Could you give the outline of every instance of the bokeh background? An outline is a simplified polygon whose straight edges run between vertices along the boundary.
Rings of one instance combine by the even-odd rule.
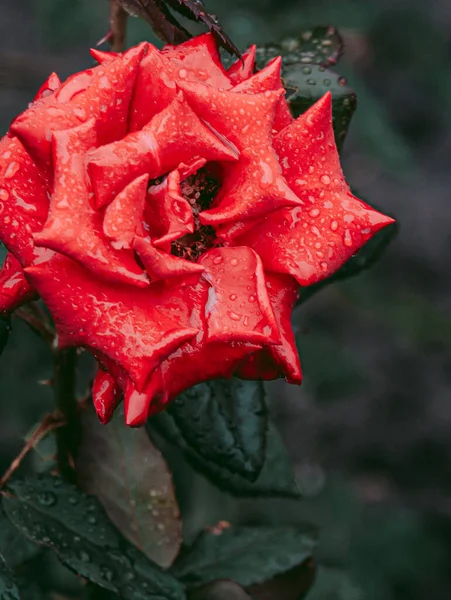
[[[399,236],[374,268],[355,279],[328,287],[296,311],[295,322],[305,374],[301,389],[277,381],[269,385],[273,412],[291,454],[306,497],[303,502],[236,502],[198,477],[186,502],[195,522],[223,518],[277,522],[309,520],[321,526],[320,560],[330,567],[347,570],[350,579],[330,586],[320,597],[329,600],[448,600],[451,596],[451,62],[451,2],[445,0],[206,0],[207,8],[217,16],[238,46],[275,41],[313,25],[336,25],[346,41],[345,57],[336,69],[357,92],[359,105],[342,155],[347,178],[360,194],[400,220]],[[107,0],[0,0],[0,132],[5,132],[12,118],[25,107],[48,74],[55,69],[62,78],[92,64],[87,50],[107,33]],[[4,470],[21,447],[28,429],[53,406],[49,387],[37,383],[51,376],[52,364],[47,348],[17,321],[0,366],[0,470]],[[128,44],[153,37],[147,26],[134,20],[130,24]]]

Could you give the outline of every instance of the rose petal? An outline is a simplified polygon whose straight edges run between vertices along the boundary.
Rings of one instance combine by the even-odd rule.
[[[214,207],[199,214],[201,223],[205,225],[217,226],[260,217],[285,206],[296,206],[302,203],[290,189],[282,176],[280,164],[272,146],[272,129],[275,113],[282,91],[268,92],[254,95],[250,94],[221,91],[201,85],[184,84],[180,86],[193,108],[215,131],[219,131],[226,139],[237,147],[241,156],[237,163],[225,164],[223,168],[223,185],[215,200]]]
[[[242,56],[240,60],[239,58],[227,71],[228,76],[234,86],[250,78],[254,71],[257,47],[254,43]]]
[[[106,236],[114,241],[113,246],[117,249],[125,248],[130,249],[135,235],[144,236],[143,222],[144,208],[146,199],[148,180],[148,176],[144,175],[139,177],[126,186],[106,208],[103,224],[103,231]]]
[[[97,274],[112,281],[127,283],[142,287],[148,285],[148,279],[136,262],[132,252],[114,250],[103,236],[101,215],[91,207],[92,192],[90,188],[85,165],[85,152],[97,144],[96,130],[94,120],[72,129],[53,133],[54,143],[55,181],[48,219],[43,230],[33,235],[36,245],[52,249],[76,260]]]
[[[285,177],[292,188],[303,201],[303,205],[292,209],[283,209],[272,214],[249,232],[237,239],[236,243],[250,245],[261,257],[266,269],[282,273],[289,273],[302,285],[310,285],[330,276],[366,243],[377,231],[393,222],[391,218],[381,214],[353,196],[343,177],[335,142],[332,124],[331,95],[328,93],[273,140],[282,165]]]
[[[89,156],[89,168],[96,196],[97,207],[103,206],[111,201],[124,186],[137,177],[146,173],[152,178],[165,174],[174,169],[181,163],[187,163],[203,157],[206,161],[236,160],[237,154],[218,139],[198,118],[180,95],[168,107],[153,118],[151,122],[140,131],[129,135],[119,141],[94,150]]]
[[[12,253],[7,253],[4,263],[0,271],[0,314],[8,314],[20,306],[32,300],[37,299],[37,294],[33,288],[26,279],[21,265]]]
[[[101,353],[127,373],[141,392],[144,388],[147,378],[158,365],[184,342],[197,334],[198,330],[190,326],[183,315],[183,320],[177,320],[177,314],[173,314],[174,303],[173,292],[153,288],[141,289],[93,278],[91,274],[77,263],[61,255],[54,255],[48,262],[26,268],[25,273],[46,303],[54,318],[58,333],[60,347],[71,346],[83,346],[89,348],[94,354]]]
[[[108,423],[111,419],[115,409],[119,403],[122,395],[121,390],[113,376],[109,373],[100,369],[99,369],[94,380],[92,390],[92,397],[95,410],[100,421],[104,424]]]
[[[210,284],[208,299],[205,305],[205,316],[207,320],[208,332],[208,341],[238,341],[256,343],[276,344],[280,343],[280,336],[275,316],[267,293],[265,277],[260,259],[251,249],[243,247],[219,248],[210,250],[201,256],[199,262],[205,269],[204,279]]]
[[[0,238],[5,245],[19,260],[22,264],[26,264],[33,260],[35,254],[32,233],[41,229],[47,217],[49,203],[48,198],[48,186],[45,180],[19,140],[13,137],[4,137],[0,142]]]
[[[173,256],[154,247],[149,238],[136,237],[133,242],[133,246],[140,258],[151,280],[154,281],[177,278],[182,280],[186,279],[189,284],[197,282],[204,269],[201,265]]]
[[[52,155],[51,140],[52,132],[65,130],[85,122],[92,118],[95,119],[100,143],[105,144],[121,138],[126,132],[129,107],[137,70],[146,45],[141,44],[129,52],[106,64],[77,74],[71,77],[49,98],[33,103],[30,108],[16,118],[9,129],[19,137],[35,161],[42,165],[50,164]]]
[[[182,198],[180,184],[181,177],[179,168],[169,174],[162,183],[149,188],[147,198],[147,202],[145,210],[145,220],[149,227],[152,238],[153,245],[169,252],[171,242],[188,233],[193,233],[194,229],[194,222],[193,213],[190,205],[185,198]],[[183,175],[188,176],[189,171],[186,171]]]

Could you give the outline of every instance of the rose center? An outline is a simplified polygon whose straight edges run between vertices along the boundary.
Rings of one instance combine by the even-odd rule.
[[[194,233],[186,235],[172,243],[172,254],[190,261],[196,262],[199,257],[209,249],[221,245],[217,240],[214,228],[210,226],[205,226],[200,223],[199,216],[200,212],[210,207],[220,187],[218,182],[204,167],[194,174],[185,179],[181,184],[181,189],[182,195],[189,203],[193,213],[195,228]]]

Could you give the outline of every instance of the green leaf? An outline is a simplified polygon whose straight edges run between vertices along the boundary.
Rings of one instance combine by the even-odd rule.
[[[0,555],[4,557],[9,567],[13,569],[34,558],[41,552],[41,548],[37,545],[33,543],[15,527],[10,523],[0,506]]]
[[[12,523],[25,535],[35,542],[52,548],[63,563],[73,571],[94,584],[118,594],[125,600],[184,600],[185,596],[182,586],[170,574],[165,572],[125,540],[110,522],[104,510],[98,501],[58,478],[43,476],[10,483],[3,501],[5,512]]]
[[[346,573],[339,569],[319,567],[317,577],[313,586],[309,594],[307,595],[306,600],[364,600],[364,595],[362,591],[353,584]]]
[[[164,567],[169,566],[177,555],[181,545],[182,527],[170,472],[160,451],[155,447],[144,429],[133,429],[124,425],[123,410],[117,410],[111,422],[107,426],[100,424],[93,409],[85,411],[80,418],[82,431],[76,466],[80,487],[85,491],[96,496],[102,504],[111,520],[123,535],[149,558]]]
[[[168,441],[178,447],[183,453],[188,462],[197,470],[207,477],[218,487],[229,493],[239,496],[262,496],[277,497],[275,496],[299,498],[300,495],[288,455],[279,434],[273,424],[269,423],[268,429],[265,461],[261,472],[256,481],[251,483],[247,478],[237,474],[232,474],[229,470],[218,464],[208,461],[187,443],[173,416],[174,407],[154,416],[148,421],[147,428],[150,435],[154,429]]]
[[[378,232],[353,256],[336,272],[330,277],[314,285],[305,288],[301,288],[299,303],[303,303],[323,288],[329,284],[344,280],[359,274],[364,271],[373,266],[381,256],[387,247],[397,234],[398,230],[398,223],[394,222]],[[373,208],[380,210],[372,204]]]
[[[245,527],[231,526],[225,527],[221,525],[202,532],[190,548],[184,549],[172,568],[172,573],[190,588],[196,587],[218,579],[232,579],[244,587],[265,582],[280,574],[287,571],[309,559],[316,544],[316,536],[312,528],[282,527]]]
[[[283,56],[284,65],[303,64],[314,64],[326,67],[334,65],[339,61],[343,51],[343,40],[338,32],[334,27],[324,26],[319,26],[309,30],[303,30],[298,37],[284,39],[280,44],[270,44],[257,48],[256,64],[259,69],[265,65],[272,59],[280,55]]]
[[[287,92],[286,97],[292,113],[296,118],[303,113],[328,91],[332,93],[333,123],[337,148],[341,149],[348,130],[351,119],[357,106],[356,95],[353,90],[349,88],[345,79],[327,68],[336,64],[340,58],[343,50],[343,40],[337,31],[332,27],[318,27],[311,30],[301,32],[300,37],[285,39],[280,44],[264,46],[257,51],[257,67],[262,68],[268,61],[276,56],[283,55],[282,75]]]
[[[251,481],[255,481],[262,469],[265,459],[267,424],[267,412],[263,382],[245,381],[233,378],[229,380],[217,380],[199,384],[180,395],[167,410],[187,447],[204,461],[212,464],[232,475],[237,474]]]
[[[216,581],[191,592],[188,596],[189,600],[251,600],[251,598],[241,586],[232,581]]]
[[[0,357],[3,352],[6,346],[9,336],[10,330],[11,332],[10,322],[9,318],[0,315]]]
[[[332,102],[333,124],[336,142],[340,151],[347,133],[351,119],[357,106],[356,93],[348,86],[345,78],[319,65],[293,64],[283,68],[282,72],[285,86],[287,90],[286,98],[289,104],[293,116],[297,117],[303,113],[326,93],[330,91],[332,95]]]
[[[20,600],[20,593],[12,572],[7,565],[5,561],[1,555],[0,557],[0,600]]]

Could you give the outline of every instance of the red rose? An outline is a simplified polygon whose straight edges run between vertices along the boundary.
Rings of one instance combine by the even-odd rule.
[[[272,60],[264,70],[252,75],[255,47],[228,71],[222,67],[214,40],[208,33],[179,46],[158,50],[146,42],[119,56],[93,51],[100,65],[74,75],[63,84],[52,74],[28,109],[17,117],[0,143],[0,238],[10,251],[0,277],[0,310],[10,310],[39,293],[55,319],[60,346],[85,346],[98,358],[100,368],[94,384],[94,402],[101,421],[108,421],[123,392],[127,425],[138,425],[185,389],[203,380],[233,375],[254,379],[271,379],[282,376],[291,383],[301,383],[301,371],[290,320],[299,285],[310,285],[330,275],[391,219],[373,210],[352,195],[342,175],[332,129],[330,93],[297,120],[293,120],[286,103],[280,77],[281,59]]]

